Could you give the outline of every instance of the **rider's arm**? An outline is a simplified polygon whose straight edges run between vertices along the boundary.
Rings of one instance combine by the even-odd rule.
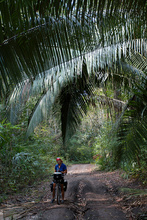
[[[67,169],[64,171],[62,171],[63,174],[67,173]]]
[[[55,165],[55,172],[57,172],[57,165]]]

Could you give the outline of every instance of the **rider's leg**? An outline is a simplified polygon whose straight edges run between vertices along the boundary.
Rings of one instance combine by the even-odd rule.
[[[64,202],[64,184],[61,184],[61,189],[62,195],[62,199]]]
[[[55,197],[55,193],[56,183],[53,183],[53,200]]]

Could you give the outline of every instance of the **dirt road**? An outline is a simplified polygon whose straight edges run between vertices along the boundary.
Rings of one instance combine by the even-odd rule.
[[[108,192],[108,189],[106,185],[105,181],[102,181],[102,173],[93,173],[95,165],[85,164],[83,165],[74,165],[69,168],[67,177],[68,185],[68,189],[66,193],[65,200],[65,204],[60,207],[56,205],[52,205],[52,210],[46,211],[43,216],[43,219],[50,219],[54,220],[63,219],[70,219],[70,220],[74,219],[95,220],[100,219],[98,220],[103,220],[107,219],[108,220],[113,219],[118,220],[122,220],[126,219],[125,215],[116,203],[113,202],[113,199]]]
[[[73,165],[70,167],[68,167],[68,173],[65,178],[68,182],[68,188],[65,194],[65,200],[64,204],[57,205],[56,200],[52,205],[50,202],[51,198],[51,194],[50,190],[48,190],[50,182],[46,183],[42,183],[38,189],[37,193],[30,197],[27,194],[25,202],[21,197],[17,198],[17,202],[11,211],[11,218],[13,215],[13,219],[18,219],[29,220],[33,219],[38,220],[74,220],[72,219],[81,220],[114,220],[137,219],[136,215],[132,211],[133,208],[129,209],[130,205],[129,203],[127,207],[127,203],[124,198],[119,191],[120,188],[125,187],[136,187],[132,181],[126,180],[120,177],[119,171],[111,172],[104,172],[95,170],[95,165],[87,164],[81,164],[79,165]],[[5,220],[10,220],[10,211],[7,207],[7,211],[4,212]],[[135,208],[137,207],[138,212],[140,211],[139,206],[134,206]],[[37,197],[41,200],[37,202]],[[144,210],[146,207],[146,205],[142,203],[144,206]],[[36,201],[31,201],[32,199],[36,200]],[[29,197],[30,201],[27,201]],[[131,200],[133,203],[135,202]]]

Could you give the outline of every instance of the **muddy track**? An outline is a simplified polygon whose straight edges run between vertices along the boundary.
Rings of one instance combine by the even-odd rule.
[[[127,205],[126,201],[124,203],[119,191],[120,187],[133,187],[132,183],[121,178],[118,172],[107,172],[95,171],[95,166],[90,164],[85,165],[79,164],[81,165],[73,165],[70,167],[68,167],[68,173],[65,178],[68,182],[68,186],[67,190],[65,194],[65,200],[64,204],[57,205],[56,201],[52,204],[50,203],[51,197],[51,193],[49,188],[50,182],[45,182],[46,185],[42,184],[38,189],[36,196],[37,199],[41,198],[39,202],[29,203],[24,202],[16,203],[12,209],[7,208],[4,212],[5,220],[10,220],[13,215],[13,219],[18,219],[29,220],[33,219],[38,220],[88,220],[111,220],[139,219],[132,216],[132,212],[128,209],[131,205],[125,206]],[[43,191],[38,191],[45,188],[44,194]],[[11,217],[9,212],[13,210]],[[19,200],[23,199],[20,196]],[[27,197],[27,199],[33,199],[28,197]],[[139,206],[136,207],[139,208]]]
[[[96,219],[116,219],[121,220],[126,219],[125,215],[117,204],[113,201],[113,197],[111,196],[108,188],[106,184],[105,179],[101,179],[97,172],[95,174],[93,170],[94,167],[89,165],[90,166],[85,167],[85,165],[81,166],[81,172],[76,169],[75,170],[76,174],[75,174],[69,170],[72,174],[69,178],[69,186],[67,194],[67,199],[68,201],[73,200],[70,205],[69,209],[72,211],[75,218],[74,219],[82,220],[91,219],[89,220]],[[72,169],[74,168],[73,166]],[[83,171],[85,170],[86,172]]]
[[[112,219],[117,220],[122,220],[126,219],[125,215],[120,208],[116,203],[114,203],[113,199],[109,192],[107,185],[102,180],[98,174],[93,172],[95,166],[88,164],[90,165],[74,165],[68,169],[68,174],[66,178],[68,182],[68,189],[65,195],[65,203],[59,206],[55,203],[50,205],[50,209],[46,211],[39,216],[34,219],[41,219],[48,220],[46,219],[57,220],[65,219],[73,220],[71,219],[84,220],[95,220],[100,219],[98,220],[103,220],[107,219],[108,220]]]

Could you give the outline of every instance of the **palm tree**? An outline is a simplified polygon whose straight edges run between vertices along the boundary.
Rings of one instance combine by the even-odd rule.
[[[48,114],[57,99],[60,100],[61,106],[62,135],[64,142],[68,133],[70,127],[73,132],[80,121],[81,116],[86,112],[86,108],[92,95],[95,86],[102,85],[106,86],[105,82],[113,80],[120,83],[124,83],[126,89],[131,86],[133,88],[135,84],[142,83],[146,78],[146,67],[142,68],[142,60],[144,64],[147,55],[146,36],[146,19],[147,5],[145,1],[135,0],[130,1],[120,0],[86,0],[38,1],[34,0],[30,1],[21,1],[17,2],[13,0],[9,1],[3,0],[0,4],[1,15],[0,42],[1,42],[0,51],[1,56],[0,61],[1,68],[0,77],[0,88],[1,100],[8,100],[11,104],[10,117],[11,121],[15,123],[17,113],[22,111],[22,107],[30,96],[38,95],[38,101],[30,117],[27,134],[29,135],[34,129]],[[140,59],[138,65],[138,54],[140,54]],[[133,91],[129,97],[133,96]]]

